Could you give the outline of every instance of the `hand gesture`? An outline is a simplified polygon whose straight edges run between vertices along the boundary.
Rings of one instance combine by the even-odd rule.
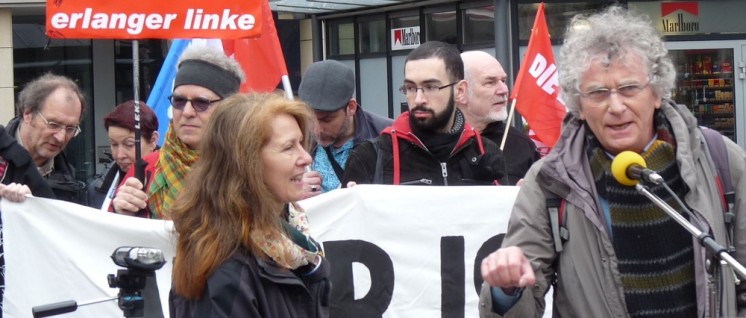
[[[499,249],[489,255],[482,261],[481,268],[482,277],[490,286],[502,288],[506,294],[512,294],[516,288],[521,288],[534,285],[536,281],[534,271],[531,264],[525,256],[522,249],[518,247],[513,246]]]

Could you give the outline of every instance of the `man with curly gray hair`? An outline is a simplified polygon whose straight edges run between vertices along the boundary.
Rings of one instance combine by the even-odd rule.
[[[722,244],[735,246],[734,258],[746,264],[746,154],[737,144],[721,136],[729,162],[729,171],[736,197],[731,211],[737,220],[731,236],[723,218],[724,204],[715,178],[714,167],[696,120],[687,108],[668,99],[674,86],[675,71],[661,37],[648,20],[614,5],[599,13],[574,17],[567,31],[558,62],[562,98],[571,112],[565,121],[561,137],[550,154],[532,166],[517,197],[502,247],[483,260],[481,270],[484,281],[479,311],[483,317],[537,317],[545,309],[544,296],[550,286],[554,288],[554,317],[733,317],[746,315],[746,294],[743,286],[736,287],[732,269],[715,265],[708,270],[708,265],[717,264],[685,229],[626,182],[618,181],[611,172],[611,164],[616,155],[626,150],[639,154],[672,191],[668,191],[663,184],[651,185],[649,190],[679,210],[686,210],[674,202],[681,197],[692,213],[685,216]],[[552,206],[562,210],[563,218],[552,217]]]

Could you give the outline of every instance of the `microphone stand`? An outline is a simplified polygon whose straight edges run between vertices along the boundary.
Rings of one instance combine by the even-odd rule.
[[[635,187],[638,192],[644,195],[676,221],[680,225],[697,238],[698,242],[716,257],[720,260],[727,262],[740,277],[746,279],[746,268],[742,265],[729,254],[727,253],[727,249],[721,245],[709,234],[702,231],[693,225],[669,205],[650,191],[640,183],[637,183]]]

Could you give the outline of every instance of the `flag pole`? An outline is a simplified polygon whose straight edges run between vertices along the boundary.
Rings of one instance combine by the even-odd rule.
[[[144,160],[142,160],[141,147],[140,109],[139,64],[139,40],[132,40],[132,47],[133,71],[133,77],[134,115],[135,151],[135,160],[134,164],[135,172],[135,177],[145,186],[144,174],[145,164]]]
[[[290,78],[286,75],[282,75],[281,79],[282,81],[283,87],[285,94],[286,98],[291,101],[295,99],[294,98],[292,88],[289,79]]]
[[[508,131],[513,119],[515,110],[516,102],[517,98],[514,98],[511,103],[511,107],[510,110],[509,115],[505,122],[505,128],[503,134],[503,135],[500,146],[500,151],[503,151],[506,141],[508,135]]]

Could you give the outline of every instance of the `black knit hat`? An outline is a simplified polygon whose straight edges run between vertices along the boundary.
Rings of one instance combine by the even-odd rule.
[[[181,61],[174,82],[174,89],[179,86],[187,84],[204,87],[209,89],[222,98],[227,97],[238,92],[240,87],[240,79],[236,76],[223,68],[202,60],[192,59]]]

